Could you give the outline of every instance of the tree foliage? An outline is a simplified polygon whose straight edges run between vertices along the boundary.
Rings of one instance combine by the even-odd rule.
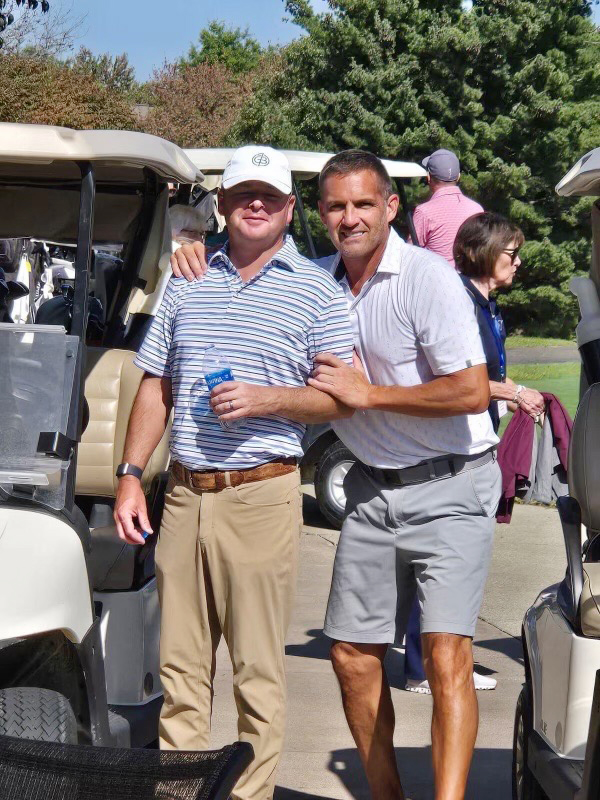
[[[22,52],[27,51],[36,55],[56,56],[72,49],[74,41],[80,30],[85,16],[75,11],[73,7],[56,2],[52,3],[48,13],[43,13],[40,2],[36,10],[25,2],[21,2],[19,6],[15,0],[0,0],[0,7],[5,2],[0,11],[6,18],[12,17],[13,19],[0,34],[2,41],[0,45],[4,53]]]
[[[76,70],[88,72],[92,77],[108,89],[119,92],[128,93],[135,87],[135,70],[130,64],[126,53],[113,56],[107,53],[97,55],[83,45],[70,63]]]
[[[156,72],[148,88],[150,95],[150,110],[142,125],[145,131],[165,138],[183,147],[207,147],[220,145],[237,118],[244,101],[248,98],[250,89],[247,82],[240,82],[224,64],[201,63],[195,66],[182,67],[176,64],[168,64]]]
[[[136,123],[130,105],[120,93],[100,84],[89,72],[76,70],[54,59],[15,54],[2,54],[0,58],[0,69],[2,76],[0,83],[0,120],[14,122],[58,125],[80,129],[135,129]]]
[[[588,203],[558,198],[552,188],[578,156],[600,143],[600,34],[589,18],[592,3],[587,0],[475,0],[468,11],[460,0],[329,0],[330,12],[316,15],[308,0],[289,0],[285,3],[292,20],[308,34],[284,49],[284,67],[258,89],[246,108],[235,131],[238,141],[261,141],[292,148],[336,150],[361,146],[387,158],[418,159],[440,146],[456,150],[463,164],[463,187],[487,208],[504,212],[523,228],[529,244],[524,249],[524,263],[513,291],[502,299],[510,329],[536,333],[571,334],[577,305],[566,287],[571,274],[588,268]]]
[[[222,64],[235,74],[239,74],[249,72],[257,67],[263,54],[263,50],[258,41],[251,36],[248,29],[234,28],[227,27],[224,23],[214,20],[199,33],[199,48],[192,44],[187,55],[181,62],[181,66],[197,66],[201,64]]]

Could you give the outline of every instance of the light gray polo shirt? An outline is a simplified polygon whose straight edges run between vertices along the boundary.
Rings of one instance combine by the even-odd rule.
[[[406,244],[392,228],[387,245],[377,271],[356,296],[352,295],[338,255],[328,263],[323,258],[319,263],[337,277],[345,293],[349,304],[356,347],[370,381],[377,385],[415,386],[469,367],[486,363],[472,304],[456,271],[443,259],[423,249]],[[341,440],[362,462],[380,468],[405,468],[427,459],[449,454],[474,454],[485,451],[498,442],[487,410],[482,413],[441,418],[418,417],[399,413],[369,410],[356,412],[352,418],[333,422],[332,426]]]

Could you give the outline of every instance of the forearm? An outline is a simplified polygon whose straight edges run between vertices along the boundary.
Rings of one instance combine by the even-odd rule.
[[[516,387],[513,384],[503,383],[495,381],[490,381],[490,400],[503,400],[512,402],[514,400]]]
[[[144,469],[165,431],[172,405],[171,383],[170,379],[156,377],[145,373],[141,383],[130,416],[127,432],[124,451],[124,461],[135,465]]]
[[[306,424],[313,424],[350,417],[355,411],[334,397],[311,387],[307,386],[298,388],[278,387],[268,387],[267,401],[269,409],[268,413],[285,417],[294,421]]]
[[[427,418],[439,418],[484,412],[488,407],[490,398],[487,374],[482,380],[483,372],[476,382],[462,380],[459,372],[451,375],[438,377],[431,381],[420,385],[409,387],[372,385],[369,390],[366,407],[372,410],[392,412]]]

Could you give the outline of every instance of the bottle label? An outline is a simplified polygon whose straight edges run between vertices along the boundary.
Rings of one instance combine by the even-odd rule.
[[[230,368],[219,370],[219,371],[210,373],[204,376],[207,385],[210,391],[211,390],[221,383],[234,380],[234,378]]]

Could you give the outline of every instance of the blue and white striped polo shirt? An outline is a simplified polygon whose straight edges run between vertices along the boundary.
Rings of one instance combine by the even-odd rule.
[[[138,367],[153,375],[171,377],[174,407],[174,419],[170,441],[171,457],[191,469],[244,469],[281,457],[302,455],[301,440],[306,426],[280,416],[245,419],[242,425],[232,430],[223,429],[209,404],[209,391],[203,379],[203,352],[213,344],[228,360],[236,380],[260,385],[305,386],[317,352],[327,351],[352,364],[353,339],[346,300],[341,289],[330,275],[298,252],[292,238],[288,236],[282,247],[257,276],[245,283],[227,256],[226,248],[212,255],[204,281],[188,282],[182,278],[170,279],[161,305],[135,361]]]

